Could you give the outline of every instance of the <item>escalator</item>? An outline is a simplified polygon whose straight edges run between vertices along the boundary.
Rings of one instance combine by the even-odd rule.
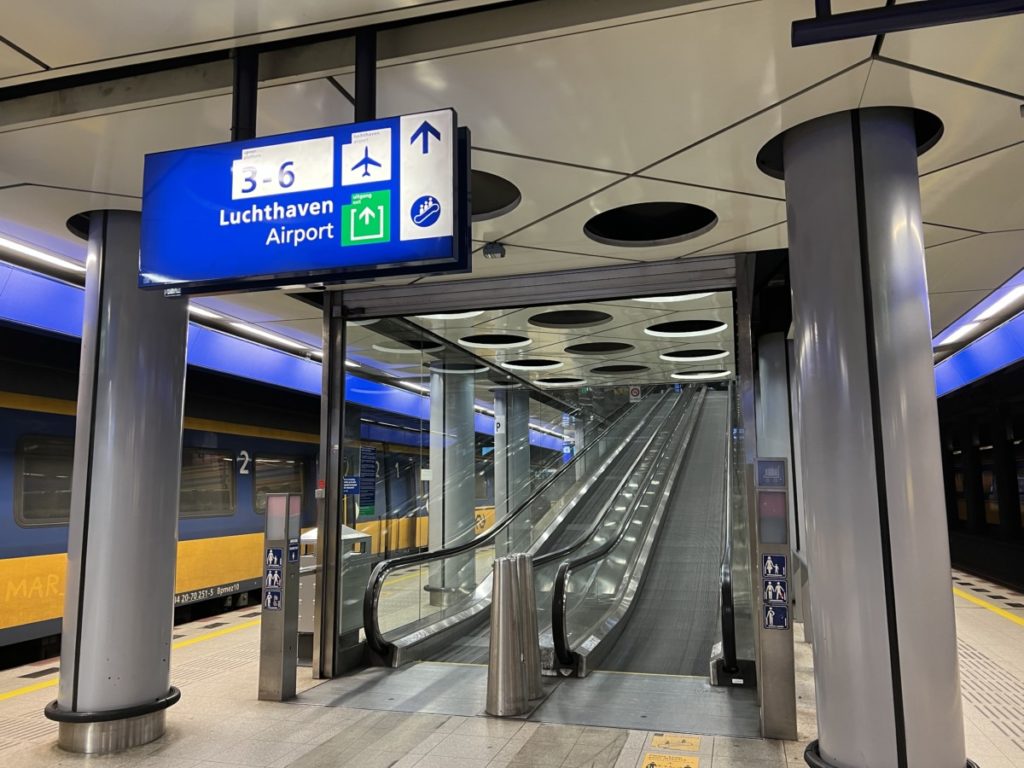
[[[672,437],[674,426],[694,398],[690,390],[680,396],[670,391],[651,397],[628,411],[509,516],[470,542],[443,550],[397,558],[378,564],[367,588],[364,609],[367,644],[373,662],[397,666],[408,661],[427,658],[463,662],[486,660],[488,648],[487,622],[490,602],[490,564],[496,555],[525,551],[534,555],[540,605],[548,605],[543,592],[553,584],[555,566],[566,557],[594,542],[600,544],[608,535],[607,526],[617,525],[617,518],[629,509],[628,499]],[[439,604],[428,603],[431,574],[456,562],[464,582],[471,587]]]
[[[726,589],[731,568],[730,497],[730,421],[731,393],[708,391],[703,399],[699,413],[688,428],[692,431],[672,459],[660,482],[670,490],[659,494],[659,502],[646,508],[638,506],[630,514],[629,531],[623,526],[618,537],[599,548],[563,561],[556,577],[550,609],[551,632],[549,666],[581,677],[596,669],[619,672],[707,676],[712,650],[720,639],[731,642],[729,665],[735,665],[735,632],[731,596]]]
[[[687,456],[670,499],[664,526],[658,537],[643,585],[626,626],[599,666],[603,670],[628,672],[702,676],[707,673],[710,650],[720,637],[719,620],[720,563],[726,501],[725,496],[728,402],[726,392],[709,392]]]

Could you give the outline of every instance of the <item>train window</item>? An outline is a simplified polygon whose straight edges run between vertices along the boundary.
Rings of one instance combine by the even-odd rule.
[[[267,493],[284,493],[303,494],[304,470],[303,461],[300,457],[278,456],[257,456],[254,461],[255,511],[259,514],[266,514]]]
[[[74,445],[72,437],[40,436],[25,436],[19,439],[16,447],[14,509],[16,522],[22,526],[64,525],[69,521]]]
[[[187,447],[183,450],[179,504],[179,518],[226,516],[233,515],[235,506],[234,461],[233,455],[229,452],[199,448]]]

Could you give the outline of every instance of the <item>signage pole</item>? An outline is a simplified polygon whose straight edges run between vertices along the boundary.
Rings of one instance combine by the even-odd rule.
[[[256,49],[249,47],[234,50],[233,72],[231,140],[235,141],[256,138],[258,87],[259,55]]]
[[[340,534],[343,521],[343,461],[346,331],[342,291],[325,291],[323,306],[323,364],[321,406],[321,439],[320,464],[322,497],[318,517],[317,572],[315,609],[313,675],[317,678],[332,678],[341,673],[340,615],[338,611],[342,574],[340,544]],[[356,64],[355,121],[360,122],[376,119],[376,31],[360,30],[356,35]]]

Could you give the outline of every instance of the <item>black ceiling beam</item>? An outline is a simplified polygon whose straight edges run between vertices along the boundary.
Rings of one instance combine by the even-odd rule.
[[[911,3],[836,14],[831,13],[828,0],[816,0],[816,18],[794,21],[792,27],[792,46],[797,47],[936,26],[995,18],[1024,12],[1024,0],[921,0]]]

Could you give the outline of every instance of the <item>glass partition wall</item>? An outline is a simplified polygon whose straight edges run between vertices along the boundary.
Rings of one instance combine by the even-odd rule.
[[[619,407],[628,402],[628,391],[595,393],[567,387],[541,389],[502,366],[503,356],[490,349],[486,358],[435,333],[436,327],[459,324],[458,315],[408,319],[350,320],[347,326],[346,380],[343,457],[344,521],[350,536],[358,532],[365,551],[349,552],[342,546],[342,625],[351,627],[372,566],[379,561],[420,551],[433,551],[467,542],[494,526],[529,499],[536,489],[582,448],[588,433],[596,434]],[[465,555],[403,570],[385,585],[390,620],[402,625],[428,617],[472,592],[489,572],[496,550],[515,549],[507,539],[522,532],[511,525],[505,537]]]

